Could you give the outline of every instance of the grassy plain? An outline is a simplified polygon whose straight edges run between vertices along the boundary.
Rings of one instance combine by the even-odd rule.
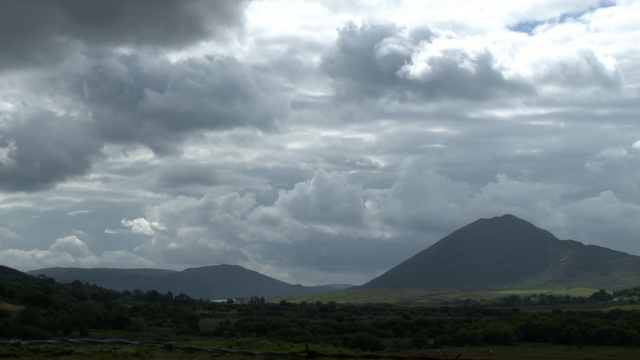
[[[471,299],[488,301],[502,297],[512,295],[527,296],[541,294],[558,296],[563,295],[587,297],[598,290],[590,288],[567,288],[563,289],[532,289],[489,291],[460,291],[438,290],[414,290],[352,289],[337,292],[314,294],[306,294],[288,297],[268,299],[276,302],[282,300],[298,303],[304,301],[310,303],[314,303],[318,301],[324,302],[349,303],[378,303],[401,304],[430,305],[440,305],[458,300]]]

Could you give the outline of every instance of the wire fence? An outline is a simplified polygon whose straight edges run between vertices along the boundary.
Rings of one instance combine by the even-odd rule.
[[[136,341],[121,339],[99,339],[77,338],[59,338],[61,339],[39,340],[0,340],[0,345],[12,347],[19,347],[26,351],[28,346],[69,344],[78,345],[127,345],[151,347],[165,349],[170,351],[179,350],[194,352],[203,352],[215,354],[241,355],[246,356],[275,357],[296,357],[308,359],[333,358],[338,359],[356,359],[425,360],[460,359],[461,353],[454,358],[449,358],[446,354],[442,353],[442,357],[434,357],[426,355],[410,355],[376,354],[371,353],[359,354],[335,353],[325,353],[310,349],[307,344],[304,350],[289,352],[265,351],[258,351],[214,348],[186,345],[178,345],[174,343],[145,341]]]

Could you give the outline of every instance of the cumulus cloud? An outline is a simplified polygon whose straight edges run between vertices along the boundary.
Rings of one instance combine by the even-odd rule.
[[[127,251],[106,251],[99,255],[94,254],[86,243],[74,235],[57,238],[54,243],[45,250],[36,249],[30,250],[8,249],[0,251],[0,263],[19,269],[28,269],[32,270],[47,267],[97,267],[101,266],[122,267],[138,266],[143,267],[149,267],[153,263]]]
[[[536,98],[542,95],[555,96],[558,92],[575,91],[603,94],[607,91],[621,91],[624,85],[624,77],[616,60],[611,56],[603,55],[596,45],[588,42],[568,41],[558,41],[553,38],[566,36],[558,29],[553,27],[535,37],[521,37],[499,33],[493,39],[489,36],[459,34],[447,29],[418,28],[413,30],[390,24],[365,23],[359,26],[353,23],[349,23],[339,29],[336,43],[325,55],[321,67],[334,81],[337,101],[376,99],[396,100],[413,103],[432,102],[436,99],[457,99],[477,102],[495,99],[510,100],[521,98]]]
[[[446,38],[442,39],[436,39],[431,43],[421,44],[413,55],[410,63],[403,66],[398,72],[402,77],[412,81],[412,83],[427,99],[436,97],[480,100],[508,94],[512,96],[522,94],[530,95],[534,93],[532,86],[519,79],[509,79],[498,66],[490,50],[486,48],[478,48],[470,41],[463,41]]]
[[[582,89],[589,90],[594,89],[613,90],[620,91],[624,83],[623,75],[615,59],[609,56],[603,56],[593,48],[577,45],[558,44],[546,50],[532,55],[528,60],[533,79],[539,86],[561,91],[568,89],[578,90]]]
[[[110,234],[116,234],[125,232],[129,232],[135,234],[149,235],[150,236],[155,235],[159,231],[166,231],[167,227],[162,223],[155,221],[149,221],[144,218],[141,217],[130,220],[124,219],[121,220],[121,224],[123,228],[114,230],[110,229],[105,230],[105,233]]]
[[[175,266],[189,264],[208,265],[218,263],[241,263],[247,259],[246,248],[251,237],[252,229],[246,227],[245,218],[255,206],[255,200],[252,195],[240,196],[237,192],[220,196],[206,195],[199,198],[187,196],[180,196],[161,204],[144,208],[145,216],[154,221],[165,223],[168,231],[159,233],[150,241],[137,246],[137,251],[149,258],[159,258],[161,263],[171,264]]]
[[[281,193],[274,206],[284,209],[292,218],[305,223],[327,223],[331,224],[340,223],[360,226],[364,220],[364,213],[365,209],[364,200],[360,195],[361,190],[355,185],[349,184],[345,176],[335,173],[329,174],[323,170],[318,170],[309,182],[299,183],[290,191]]]
[[[336,43],[323,60],[323,68],[335,80],[339,97],[387,96],[404,100],[415,97],[414,101],[429,100],[438,97],[457,99],[479,100],[493,97],[504,92],[529,94],[533,92],[528,85],[517,79],[508,79],[497,65],[490,50],[482,47],[478,48],[477,39],[460,39],[452,38],[444,33],[437,33],[428,28],[419,28],[409,32],[402,28],[394,25],[374,24],[365,24],[358,26],[353,23],[349,23],[339,30]]]
[[[76,266],[89,267],[98,265],[98,259],[89,249],[86,243],[74,235],[56,239],[54,243],[46,250],[35,249],[33,250],[27,250],[9,249],[0,251],[0,262],[12,267],[33,269],[50,266]]]

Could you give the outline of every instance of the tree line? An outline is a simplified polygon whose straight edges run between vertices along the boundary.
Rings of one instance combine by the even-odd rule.
[[[414,305],[313,303],[269,302],[258,295],[242,301],[229,300],[221,303],[191,298],[187,295],[136,290],[119,292],[76,281],[71,284],[57,284],[51,279],[3,276],[0,268],[0,339],[45,339],[57,337],[89,337],[93,331],[126,332],[130,338],[162,334],[164,338],[183,335],[222,339],[262,339],[295,343],[323,344],[366,351],[389,349],[413,349],[454,346],[509,345],[521,342],[535,342],[574,345],[640,346],[640,311],[631,310],[591,311],[559,310],[536,310],[528,297],[507,296],[488,304],[462,300],[446,306],[418,306]],[[548,304],[610,301],[619,296],[633,297],[640,292],[640,287],[610,294],[603,290],[582,298],[551,296],[538,296],[538,303]]]

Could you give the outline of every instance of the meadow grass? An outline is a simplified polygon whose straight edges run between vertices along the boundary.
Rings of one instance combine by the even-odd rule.
[[[273,298],[267,300],[275,302],[283,300],[298,303],[304,301],[311,303],[319,302],[354,303],[377,303],[400,304],[431,305],[440,305],[458,300],[471,299],[488,301],[509,295],[532,296],[539,294],[554,295],[558,296],[567,295],[574,297],[588,297],[599,289],[585,288],[553,288],[551,289],[532,289],[485,291],[460,291],[438,290],[402,290],[380,289],[350,289],[336,292],[313,294],[306,294],[294,296]]]

